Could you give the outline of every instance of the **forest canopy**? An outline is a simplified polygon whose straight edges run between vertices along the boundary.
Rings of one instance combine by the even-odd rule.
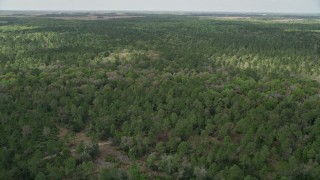
[[[130,18],[111,18],[104,20],[57,19],[45,17],[0,17],[0,179],[88,179],[92,178],[109,179],[276,179],[317,179],[320,175],[320,34],[320,21],[309,17],[299,21],[280,18],[253,17],[249,19],[214,18],[210,16],[140,15],[132,14]],[[110,147],[108,153],[104,152],[103,145]]]

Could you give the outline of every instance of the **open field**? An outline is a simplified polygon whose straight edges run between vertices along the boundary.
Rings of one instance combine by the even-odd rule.
[[[275,19],[271,21],[276,22],[285,23],[292,22],[301,22],[305,19],[296,19],[292,18],[294,19]]]
[[[89,15],[90,16],[66,16],[62,17],[64,16],[54,17],[43,17],[46,18],[58,19],[65,20],[102,20],[119,19],[135,18],[144,17],[142,16],[124,16],[126,15],[120,16],[93,16]]]
[[[199,16],[200,18],[207,19],[220,19],[224,20],[223,19],[227,20],[231,20],[246,19],[251,19],[251,17],[236,16],[220,16],[222,17],[216,16]]]

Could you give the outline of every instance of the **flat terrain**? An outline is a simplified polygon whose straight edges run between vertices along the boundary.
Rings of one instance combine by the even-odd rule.
[[[249,179],[318,179],[320,170],[320,22],[318,16],[238,13],[219,14],[215,13],[171,13],[155,14],[118,12],[0,12],[0,128],[0,179]]]
[[[89,15],[87,16],[73,16],[75,17],[70,16],[66,16],[52,17],[44,17],[47,18],[57,19],[66,20],[102,20],[119,19],[135,18],[144,17],[142,16],[124,16],[126,15],[120,16],[93,16]]]
[[[224,20],[223,19],[227,20],[231,20],[244,19],[251,19],[251,17],[236,16],[199,16],[200,18],[207,19],[220,19]]]

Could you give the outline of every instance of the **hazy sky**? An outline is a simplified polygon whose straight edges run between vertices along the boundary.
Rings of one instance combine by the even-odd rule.
[[[320,0],[0,0],[0,10],[117,10],[160,11],[212,11],[235,12],[289,12],[312,13],[320,13]]]

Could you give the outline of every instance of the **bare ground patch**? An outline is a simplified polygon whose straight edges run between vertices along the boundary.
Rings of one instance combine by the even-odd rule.
[[[71,132],[68,129],[58,126],[57,127],[59,131],[58,134],[59,139],[64,140],[69,134],[73,134],[73,138],[69,142],[70,149],[72,156],[77,157],[76,151],[76,147],[81,143],[88,144],[92,144],[97,143],[99,147],[99,153],[97,158],[95,161],[97,169],[95,171],[98,175],[100,171],[106,168],[112,168],[116,166],[120,168],[129,169],[133,164],[130,158],[126,155],[116,146],[112,145],[112,141],[101,141],[95,142],[85,133],[86,127],[79,132],[75,133]],[[164,177],[168,177],[165,173],[153,171],[146,166],[146,162],[142,159],[137,161],[141,168],[141,171],[149,175],[150,177],[155,176]],[[44,157],[42,160],[48,160],[57,157],[57,154]],[[117,163],[113,162],[109,162],[106,158],[108,156],[113,158]]]
[[[276,22],[280,22],[284,23],[293,22],[299,22],[304,20],[302,19],[275,19],[271,21]]]

